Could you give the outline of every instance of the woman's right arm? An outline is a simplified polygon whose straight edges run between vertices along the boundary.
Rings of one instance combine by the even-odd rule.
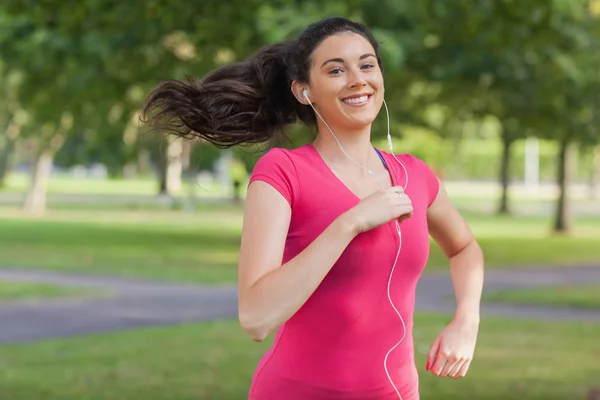
[[[344,213],[322,232],[315,240],[293,259],[281,266],[282,258],[291,217],[290,204],[270,185],[261,181],[254,181],[249,185],[246,198],[238,271],[239,317],[242,328],[254,341],[262,341],[270,333],[290,318],[309,298],[358,232],[355,220],[350,213]]]

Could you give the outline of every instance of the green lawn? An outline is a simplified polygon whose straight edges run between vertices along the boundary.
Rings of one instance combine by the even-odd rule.
[[[241,207],[225,205],[204,206],[194,213],[181,211],[73,210],[51,210],[45,219],[29,219],[21,216],[11,207],[0,208],[0,266],[48,268],[58,270],[105,274],[113,274],[201,282],[235,282],[242,212]],[[543,218],[503,217],[464,213],[485,251],[487,266],[553,265],[572,264],[580,262],[600,262],[597,244],[600,236],[600,219],[584,219],[576,221],[577,230],[570,237],[549,235],[549,222]],[[445,258],[434,243],[427,271],[448,267]]]
[[[139,330],[0,347],[0,399],[89,400],[126,399],[130,400],[245,399],[255,365],[270,342],[254,343],[242,333],[236,321],[224,321],[213,323]],[[564,323],[549,323],[487,319],[483,321],[475,359],[467,378],[457,381],[436,377],[424,371],[426,350],[447,321],[444,316],[420,315],[416,317],[415,342],[419,353],[416,361],[421,374],[422,399],[491,399],[568,400],[584,399],[586,391],[599,384],[600,354],[596,341],[600,334],[600,325]]]
[[[152,196],[156,194],[158,184],[156,177],[151,177],[132,179],[117,178],[113,179],[92,178],[84,177],[79,178],[67,175],[53,175],[48,184],[48,193],[53,194],[118,195],[147,195]],[[8,192],[23,192],[27,190],[29,183],[30,176],[28,174],[14,173],[7,176],[6,185],[2,190]],[[208,194],[214,195],[219,193],[220,189],[218,184],[201,183],[196,191],[202,191]]]
[[[122,275],[202,282],[219,282],[236,280],[237,251],[239,247],[239,216],[228,209],[221,212],[219,206],[195,215],[190,215],[180,212],[119,212],[61,211],[44,220],[9,218],[0,219],[0,265],[12,267],[29,267],[92,273]]]
[[[509,290],[489,292],[485,293],[484,298],[487,301],[495,301],[519,304],[539,305],[557,307],[566,307],[587,309],[594,310],[600,310],[600,284],[596,284],[555,286],[530,289]]]
[[[127,400],[245,399],[253,370],[269,343],[254,343],[241,332],[236,320],[212,323],[145,329],[0,347],[0,399],[89,400]],[[195,213],[167,210],[67,207],[53,208],[44,219],[32,219],[22,216],[15,207],[0,207],[0,267],[29,267],[103,274],[125,275],[191,282],[235,282],[242,209],[224,204],[200,207]],[[475,360],[468,378],[458,381],[434,377],[424,371],[426,351],[446,322],[446,316],[418,315],[414,331],[423,400],[481,399],[584,400],[586,392],[594,387],[600,388],[600,351],[597,344],[600,333],[600,324],[564,323],[484,318]],[[498,217],[466,212],[466,217],[483,247],[488,267],[566,265],[582,262],[600,262],[597,243],[600,236],[600,218],[577,219],[572,236],[548,236],[550,221],[542,218],[522,217]],[[447,262],[434,244],[428,270],[447,268]],[[20,293],[34,293],[54,290],[21,286]],[[149,187],[128,188],[123,184],[118,190],[144,193]],[[68,181],[62,191],[76,190]]]
[[[137,179],[133,180],[117,179],[105,179],[83,178],[78,179],[70,176],[61,176],[53,175],[49,182],[48,189],[48,193],[76,193],[93,194],[97,193],[102,194],[154,194],[156,191],[156,179]],[[30,178],[28,174],[14,173],[8,176],[6,180],[6,185],[2,190],[10,192],[22,192],[27,190]]]
[[[80,297],[93,295],[97,295],[104,292],[92,289],[87,289],[38,283],[8,282],[0,280],[0,302],[16,300],[33,300],[49,298],[66,297]]]

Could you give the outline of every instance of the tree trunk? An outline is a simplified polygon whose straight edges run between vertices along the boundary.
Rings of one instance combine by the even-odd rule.
[[[48,181],[50,177],[54,156],[63,145],[68,133],[73,125],[73,118],[70,113],[66,112],[61,115],[61,117],[57,124],[49,123],[44,125],[40,128],[39,147],[33,164],[30,185],[24,201],[23,208],[26,213],[37,215],[41,215],[45,213],[46,209],[46,198]]]
[[[590,179],[590,195],[591,199],[600,198],[600,145],[596,145],[593,151],[592,171]]]
[[[503,149],[501,162],[499,179],[501,184],[501,197],[499,207],[497,213],[500,214],[509,214],[508,196],[508,192],[510,181],[510,160],[511,154],[510,152],[513,141],[507,134],[503,134],[502,139]]]
[[[167,153],[166,180],[166,188],[168,194],[173,195],[180,193],[182,185],[183,159],[183,139],[178,138],[178,139],[170,141],[168,146]]]
[[[122,167],[122,174],[125,179],[134,179],[138,177],[138,166],[137,162],[126,162]]]
[[[33,164],[32,168],[31,183],[25,198],[23,209],[26,213],[34,215],[43,215],[46,210],[46,203],[47,187],[51,172],[54,157],[56,153],[60,148],[64,142],[65,134],[55,134],[51,140],[41,145]]]
[[[183,139],[179,138],[173,139],[167,138],[167,148],[165,153],[161,152],[159,160],[159,195],[173,195],[178,193],[181,191],[182,183],[182,175],[184,163],[184,150]]]
[[[182,144],[181,161],[182,159],[182,169],[185,171],[189,170],[191,166],[190,164],[191,162],[191,157],[194,147],[195,143],[190,140],[184,140]]]
[[[14,118],[9,124],[7,128],[6,135],[4,141],[4,146],[0,152],[0,188],[5,185],[5,180],[11,167],[11,160],[13,152],[16,146],[17,139],[20,133],[21,126]]]
[[[571,218],[569,206],[568,191],[572,175],[573,165],[572,147],[568,141],[562,141],[559,154],[559,161],[557,179],[557,183],[559,187],[559,195],[556,210],[554,225],[554,231],[558,233],[567,233],[571,228]]]
[[[145,176],[152,173],[152,165],[151,156],[149,150],[144,149],[140,151],[137,160],[137,170],[139,175]]]
[[[167,156],[161,152],[160,152],[158,160],[158,170],[159,186],[158,195],[167,195],[167,164],[168,166]]]

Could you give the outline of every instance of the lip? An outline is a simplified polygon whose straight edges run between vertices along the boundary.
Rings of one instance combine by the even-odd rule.
[[[371,98],[373,97],[373,93],[361,93],[363,94],[359,94],[346,97],[340,100],[345,104],[345,105],[353,107],[361,107],[366,105],[370,103]],[[367,100],[365,102],[357,104],[349,103],[343,100],[352,99],[363,97],[361,96],[367,96]]]
[[[359,98],[366,95],[366,96],[370,97],[369,98],[373,96],[373,93],[361,93],[359,94],[353,95],[345,97],[341,99],[342,101],[350,99]]]

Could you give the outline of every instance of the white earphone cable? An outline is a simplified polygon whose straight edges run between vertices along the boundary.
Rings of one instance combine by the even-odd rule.
[[[387,360],[392,351],[403,342],[407,332],[405,323],[400,313],[392,301],[390,289],[392,278],[402,247],[402,236],[400,226],[397,220],[394,220],[399,240],[399,244],[397,253],[388,279],[387,290],[388,299],[392,307],[397,314],[403,326],[403,333],[401,338],[387,353],[384,358],[383,364],[387,377],[397,394],[400,400],[403,400],[398,388],[396,387],[387,367]],[[363,166],[346,153],[341,144],[332,130],[313,105],[308,96],[308,95],[305,89],[302,93],[314,111],[331,133],[343,153],[352,161],[362,169],[366,171],[370,175],[375,176],[382,188],[385,188],[384,184],[374,172]],[[408,174],[406,169],[402,162],[396,158],[394,154],[390,132],[390,128],[389,111],[384,98],[383,103],[386,109],[387,121],[387,137],[389,149],[392,156],[402,167],[405,173],[405,183],[403,187],[405,191],[408,184]]]

